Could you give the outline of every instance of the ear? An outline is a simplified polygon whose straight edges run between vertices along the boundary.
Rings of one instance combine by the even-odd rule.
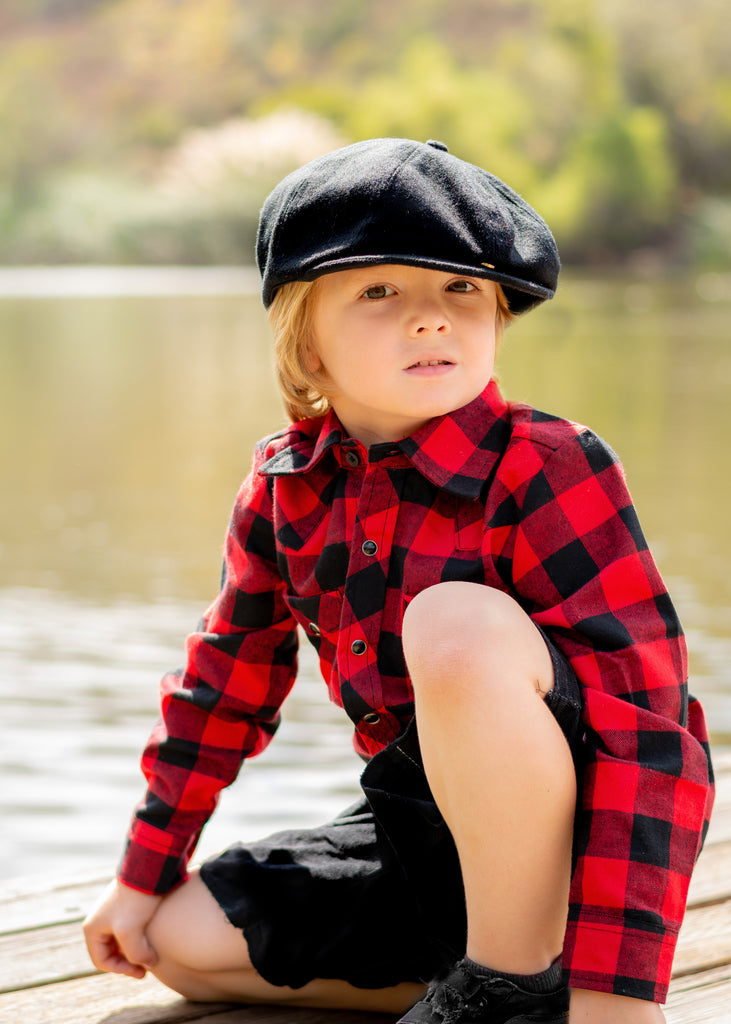
[[[302,361],[305,368],[308,373],[313,374],[324,368],[323,364],[319,355],[313,342],[309,341],[303,346],[302,353]]]

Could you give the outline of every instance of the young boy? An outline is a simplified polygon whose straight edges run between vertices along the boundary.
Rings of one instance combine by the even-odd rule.
[[[140,977],[148,970],[189,999],[258,1001],[403,1012],[405,1024],[660,1021],[690,876],[709,817],[713,791],[702,710],[687,694],[683,633],[639,527],[616,456],[588,429],[503,399],[493,378],[495,351],[506,321],[554,294],[560,264],[549,228],[525,202],[495,177],[450,155],[442,144],[388,139],[359,143],[318,159],[282,181],[263,207],[258,246],[264,301],[272,310],[278,373],[293,425],[262,442],[237,499],[227,537],[223,589],[188,644],[187,667],[163,680],[162,717],[142,760],[149,790],[135,817],[120,874],[84,925],[96,967]],[[221,789],[269,742],[296,671],[297,626],[314,643],[331,697],[354,721],[356,750],[365,758],[362,801],[321,829],[280,834],[257,844],[235,846],[187,874],[186,864]]]

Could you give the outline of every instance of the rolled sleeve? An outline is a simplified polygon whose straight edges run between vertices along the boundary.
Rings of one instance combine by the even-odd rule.
[[[223,583],[217,599],[207,611],[199,630],[188,637],[185,669],[164,676],[161,686],[161,718],[143,753],[142,768],[149,788],[133,819],[119,876],[128,885],[149,892],[166,892],[186,878],[186,866],[204,826],[216,806],[221,790],[235,780],[244,759],[258,754],[267,746],[279,725],[279,708],[290,690],[296,674],[297,637],[294,619],[284,599],[285,586],[277,566],[267,481],[256,473],[256,465],[239,492],[226,538]]]
[[[582,685],[584,699],[585,761],[575,827],[576,865],[572,880],[564,962],[570,985],[663,1002],[666,995],[678,932],[684,913],[690,876],[704,836],[712,801],[707,736],[699,706],[689,729],[686,654],[683,631],[639,525],[620,464],[611,449],[590,431],[577,430],[576,436],[554,450],[525,490],[514,558],[515,585],[534,618],[569,659]]]

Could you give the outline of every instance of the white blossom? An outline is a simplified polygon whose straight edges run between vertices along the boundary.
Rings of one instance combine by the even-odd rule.
[[[182,194],[248,180],[276,179],[303,164],[346,143],[329,121],[309,112],[292,109],[278,111],[257,119],[231,119],[211,128],[194,130],[187,133],[169,155],[161,168],[160,183],[166,192]]]

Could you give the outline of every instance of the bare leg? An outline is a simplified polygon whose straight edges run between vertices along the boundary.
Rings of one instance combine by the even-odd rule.
[[[404,623],[404,650],[416,697],[416,715],[425,769],[434,795],[455,840],[464,879],[468,922],[467,955],[477,962],[508,974],[531,974],[545,970],[562,949],[566,922],[576,790],[574,768],[567,741],[542,698],[553,686],[552,661],[540,633],[515,601],[501,592],[480,585],[456,582],[437,585],[417,595],[407,610]]]
[[[148,927],[148,938],[160,959],[153,972],[164,984],[187,998],[197,1001],[224,1001],[297,1005],[401,1013],[422,996],[424,988],[417,984],[404,984],[381,990],[359,989],[339,980],[316,980],[298,990],[269,984],[254,969],[249,958],[246,942],[240,930],[231,925],[197,873],[193,872],[188,882],[163,901]]]

